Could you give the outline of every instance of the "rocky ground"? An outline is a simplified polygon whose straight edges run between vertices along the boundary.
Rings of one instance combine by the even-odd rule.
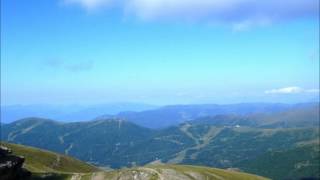
[[[0,179],[3,180],[17,180],[28,179],[31,175],[31,173],[23,168],[23,164],[25,159],[22,157],[17,156],[13,155],[11,150],[3,146],[0,146]]]

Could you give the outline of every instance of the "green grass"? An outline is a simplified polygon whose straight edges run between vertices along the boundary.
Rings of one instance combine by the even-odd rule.
[[[32,172],[32,179],[58,180],[79,179],[83,180],[100,179],[117,179],[119,178],[130,179],[134,178],[135,174],[143,172],[147,177],[148,180],[169,179],[173,177],[185,177],[191,180],[196,179],[191,175],[197,174],[197,175],[209,180],[214,179],[220,179],[247,180],[265,180],[266,178],[250,174],[225,170],[213,168],[197,166],[164,164],[158,165],[150,165],[142,167],[127,168],[111,171],[104,171],[95,167],[70,157],[63,155],[35,148],[22,145],[12,144],[1,142],[1,145],[10,148],[15,155],[24,156],[26,160],[24,164],[25,168]],[[167,172],[171,172],[172,174],[168,176]]]
[[[30,171],[36,173],[49,173],[47,172],[54,173],[88,173],[98,171],[99,169],[93,166],[71,157],[36,148],[31,147],[22,145],[12,144],[1,142],[1,145],[10,148],[13,152],[13,154],[25,157],[24,167]]]
[[[288,150],[279,151],[275,152],[269,152],[257,157],[255,160],[244,162],[238,165],[247,172],[254,173],[269,177],[273,179],[294,179],[298,178],[309,177],[320,178],[320,162],[319,139],[318,142],[311,144],[306,144],[297,146]],[[269,167],[273,167],[272,169]]]
[[[72,175],[70,174],[66,174],[50,173],[33,173],[31,179],[34,180],[67,180],[71,179]]]
[[[222,169],[212,168],[200,166],[182,165],[171,165],[165,164],[167,165],[150,165],[146,167],[148,167],[161,170],[162,169],[172,169],[185,175],[190,176],[186,174],[188,173],[186,172],[193,172],[198,173],[207,177],[207,179],[216,179],[217,177],[218,176],[224,179],[243,180],[266,180],[267,178],[251,174],[226,170]]]

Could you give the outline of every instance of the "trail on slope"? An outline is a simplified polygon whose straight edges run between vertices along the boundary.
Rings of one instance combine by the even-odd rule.
[[[73,147],[73,143],[72,142],[66,150],[65,148],[65,154],[68,155],[70,151]]]
[[[56,168],[60,166],[61,162],[61,156],[57,154],[56,157],[56,159],[51,165],[52,168]]]
[[[202,136],[203,137],[197,138],[189,131],[189,129],[191,126],[190,124],[186,123],[179,129],[189,137],[194,140],[195,144],[194,146],[187,148],[177,153],[175,158],[172,159],[167,162],[170,163],[181,163],[186,157],[188,151],[191,150],[198,150],[208,145],[213,138],[218,134],[220,133],[221,129],[221,128],[214,127],[210,127],[210,129]],[[194,159],[197,157],[198,153],[199,152],[195,152],[191,154],[190,157]]]
[[[193,148],[198,150],[203,148],[208,145],[211,141],[213,139],[221,132],[222,128],[212,127],[210,127],[210,128],[205,135],[201,138],[202,142],[202,143],[199,144]],[[195,152],[190,155],[190,157],[193,159],[195,159],[197,156],[199,152]]]
[[[197,139],[197,138],[193,136],[193,134],[188,131],[191,126],[191,125],[187,123],[185,124],[179,129],[189,137],[194,140],[197,145],[200,144],[199,139]]]
[[[35,122],[37,123],[33,124],[30,126],[26,128],[19,131],[16,131],[9,133],[8,138],[9,141],[14,141],[14,140],[18,135],[22,135],[27,133],[36,127],[42,124],[44,122]]]

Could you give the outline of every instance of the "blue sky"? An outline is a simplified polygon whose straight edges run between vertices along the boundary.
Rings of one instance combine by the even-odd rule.
[[[248,0],[170,0],[40,0],[6,0],[1,2],[1,100],[3,105],[18,104],[97,104],[115,102],[139,102],[155,104],[260,102],[300,102],[317,100],[319,91],[319,24],[319,2],[315,0],[256,1]]]

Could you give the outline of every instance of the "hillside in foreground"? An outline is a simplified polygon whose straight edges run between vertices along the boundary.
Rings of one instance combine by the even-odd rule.
[[[10,149],[11,149],[14,155],[23,156],[25,159],[24,168],[32,172],[37,173],[45,173],[49,172],[54,173],[87,173],[94,172],[99,170],[97,167],[93,166],[71,157],[49,151],[44,150],[27,146],[15,144],[1,142],[1,145]]]
[[[179,165],[165,165],[167,164],[152,165],[141,167],[136,167],[128,169],[123,169],[111,171],[104,171],[95,167],[70,157],[39,149],[26,146],[6,143],[1,143],[1,145],[11,149],[15,155],[24,156],[25,158],[25,162],[24,167],[32,172],[32,179],[66,179],[77,180],[81,179],[94,180],[100,180],[104,179],[115,180],[127,180],[131,179],[142,180],[161,180],[165,179],[178,180],[190,180],[194,179],[201,180],[227,179],[242,180],[262,180],[267,179],[262,177],[245,173],[206,167]]]
[[[128,169],[123,169],[106,173],[95,173],[87,175],[78,175],[78,177],[91,179],[98,179],[123,180],[135,179],[138,180],[199,180],[266,180],[267,178],[262,177],[245,173],[238,172],[227,170],[197,166],[177,165],[170,165],[165,164],[161,165],[153,165],[141,167],[132,168]]]

